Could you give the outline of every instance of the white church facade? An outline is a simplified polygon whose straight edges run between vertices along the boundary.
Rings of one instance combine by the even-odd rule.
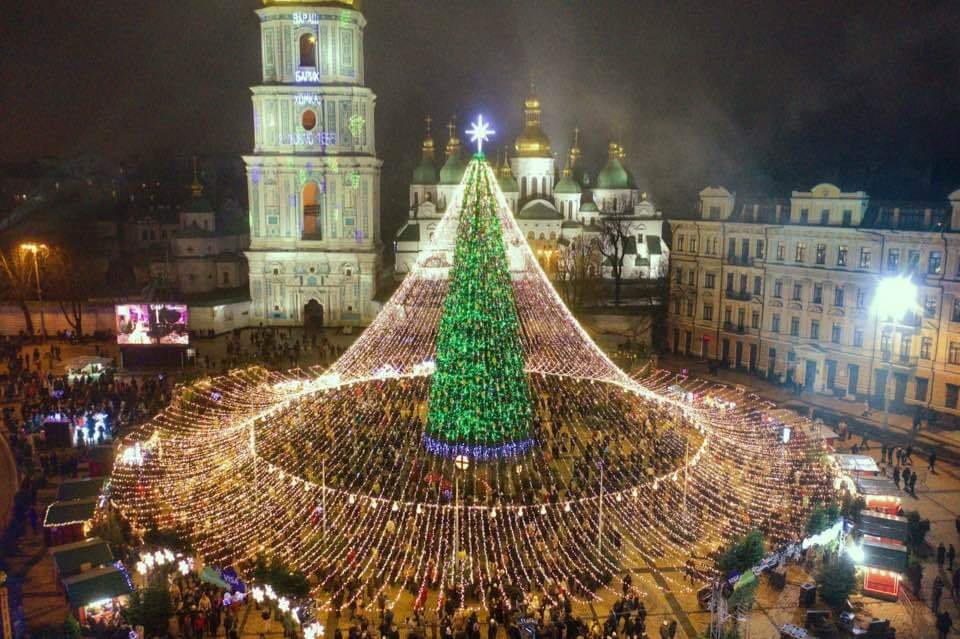
[[[319,2],[278,0],[264,0],[264,7],[257,11],[261,24],[262,84],[252,87],[255,142],[253,154],[245,156],[249,200],[250,246],[247,255],[251,303],[249,325],[367,325],[375,316],[379,308],[374,299],[381,262],[380,212],[380,182],[381,160],[377,158],[374,131],[375,94],[364,85],[363,33],[366,22],[357,0]]]
[[[624,153],[621,144],[610,142],[608,161],[593,180],[583,166],[577,129],[565,165],[560,175],[549,139],[541,127],[541,104],[532,87],[524,103],[524,129],[516,139],[513,150],[499,157],[496,169],[501,189],[531,247],[549,275],[563,250],[578,238],[602,240],[604,221],[617,218],[627,235],[622,244],[624,279],[665,277],[668,267],[669,249],[663,238],[663,217],[623,165]],[[422,159],[415,169],[409,191],[409,218],[394,237],[397,276],[405,275],[416,261],[418,255],[429,243],[466,168],[460,141],[452,124],[448,126],[448,142],[445,149],[445,161],[438,173],[435,160],[435,143],[430,130],[431,119],[427,117],[427,133],[422,144]],[[611,267],[602,267],[604,277],[611,277]]]

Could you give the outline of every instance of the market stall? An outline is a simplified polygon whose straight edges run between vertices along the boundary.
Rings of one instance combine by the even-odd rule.
[[[854,479],[857,493],[865,499],[865,505],[868,510],[880,512],[895,516],[901,510],[901,500],[897,486],[891,479],[881,476],[873,477],[859,476]]]
[[[863,594],[892,601],[898,599],[901,579],[907,568],[907,548],[902,544],[894,544],[871,541],[864,538],[862,545],[862,557],[857,563],[863,570]]]
[[[129,577],[124,570],[112,565],[90,570],[63,580],[68,601],[74,615],[82,625],[88,625],[97,620],[109,625],[126,602],[128,597],[134,590]]]
[[[876,476],[879,472],[879,468],[873,458],[869,455],[839,454],[833,454],[831,457],[839,469],[854,479],[865,476],[870,477]]]
[[[47,546],[56,546],[82,540],[86,535],[91,524],[98,501],[97,497],[92,498],[52,502],[47,509],[43,523],[45,538]]]
[[[54,566],[54,576],[59,581],[93,569],[109,565],[114,562],[114,557],[107,542],[98,538],[91,538],[58,546],[50,550]]]
[[[83,499],[87,499],[99,496],[103,488],[104,480],[103,476],[94,478],[67,479],[62,481],[59,486],[56,499],[58,501],[65,501]]]

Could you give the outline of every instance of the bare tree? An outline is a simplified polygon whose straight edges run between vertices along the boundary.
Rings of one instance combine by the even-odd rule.
[[[72,242],[67,246],[59,247],[51,252],[46,277],[50,300],[56,299],[61,312],[79,339],[83,337],[83,312],[90,298],[97,290],[98,282],[102,282],[103,270],[98,260],[89,249],[89,245],[84,246],[83,243]]]
[[[566,303],[573,308],[577,308],[584,303],[587,291],[591,289],[590,282],[595,279],[600,270],[601,258],[598,239],[581,236],[573,239],[569,245],[560,251],[556,261],[556,280],[558,288]]]
[[[35,331],[30,311],[26,301],[36,299],[37,295],[36,276],[36,267],[34,263],[34,255],[16,245],[0,250],[0,264],[2,268],[0,275],[0,289],[4,298],[18,304],[23,314],[26,330],[29,335],[34,335]]]
[[[599,246],[599,251],[606,259],[611,268],[611,274],[613,278],[615,293],[614,297],[615,305],[619,307],[621,300],[621,286],[623,275],[624,259],[628,241],[633,237],[628,219],[618,214],[601,216],[601,230]]]

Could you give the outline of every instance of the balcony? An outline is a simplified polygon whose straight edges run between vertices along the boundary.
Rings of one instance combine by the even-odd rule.
[[[743,301],[752,301],[753,297],[749,291],[736,291],[732,289],[727,289],[725,292],[725,297],[728,299]]]
[[[746,326],[743,324],[735,324],[731,322],[723,322],[723,330],[729,332],[744,334],[746,330]]]
[[[884,363],[888,363],[896,367],[914,368],[918,366],[918,356],[901,353],[895,355],[890,351],[885,350],[881,352],[881,359]]]
[[[740,256],[733,254],[727,254],[725,259],[726,263],[731,265],[748,266],[753,266],[754,262],[754,258],[746,256]]]

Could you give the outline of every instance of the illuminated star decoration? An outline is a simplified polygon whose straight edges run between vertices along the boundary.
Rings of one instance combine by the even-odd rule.
[[[476,123],[472,123],[472,128],[467,130],[466,132],[470,137],[471,141],[477,143],[478,150],[478,154],[482,154],[482,146],[483,142],[488,141],[490,136],[496,133],[495,131],[489,128],[489,123],[483,121],[482,115],[479,115]]]

